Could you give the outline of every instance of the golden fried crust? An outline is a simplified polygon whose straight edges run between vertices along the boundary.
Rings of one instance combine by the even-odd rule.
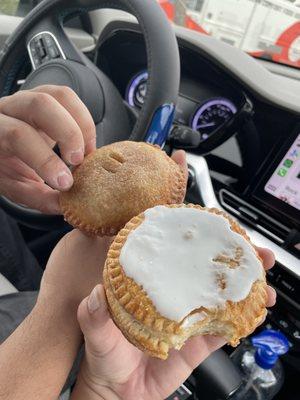
[[[184,174],[180,167],[158,147],[141,142],[124,141],[116,143],[100,148],[85,158],[84,162],[73,172],[74,184],[70,191],[60,194],[60,205],[66,221],[89,234],[100,235],[114,235],[134,216],[147,209],[162,204],[174,204],[182,202],[184,196],[186,185]]]
[[[192,312],[204,311],[207,315],[204,319],[187,328],[183,328],[178,322],[169,320],[158,313],[153,304],[141,287],[125,275],[122,267],[119,262],[120,253],[129,233],[140,225],[144,219],[144,214],[142,213],[126,224],[116,237],[110,248],[104,269],[104,286],[112,318],[128,340],[140,349],[155,357],[166,359],[170,348],[180,349],[186,340],[192,336],[202,334],[210,334],[224,336],[231,345],[235,346],[239,344],[240,338],[248,336],[259,325],[266,313],[266,302],[267,298],[265,278],[254,283],[247,298],[236,303],[227,300],[225,308],[219,308],[209,309],[202,307]],[[229,220],[232,230],[242,235],[246,240],[250,241],[245,232],[237,223],[226,214],[216,209],[209,209],[194,205],[172,205],[168,207],[191,207],[222,215]],[[235,262],[233,259],[233,268]]]

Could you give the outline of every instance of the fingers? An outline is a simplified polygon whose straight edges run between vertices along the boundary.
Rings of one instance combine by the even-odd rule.
[[[37,175],[35,171],[18,158],[14,157],[4,157],[0,156],[0,169],[2,177],[7,177],[11,179],[20,180],[26,179],[33,180],[39,182],[43,182],[43,180]]]
[[[61,214],[59,203],[59,192],[52,189],[46,185],[42,182],[32,181],[29,180],[21,182],[14,179],[7,179],[7,177],[4,181],[0,180],[1,193],[12,201],[19,204],[23,204],[30,208],[34,209],[46,214]]]
[[[272,268],[274,266],[275,262],[275,257],[272,251],[266,248],[256,247],[256,249],[259,255],[262,259],[264,268],[267,270]],[[267,301],[266,305],[267,307],[271,307],[275,305],[276,301],[276,291],[271,286],[267,286]]]
[[[184,151],[182,150],[178,150],[180,151],[176,151],[172,156],[172,158],[179,166],[183,167],[182,168],[185,176],[186,182],[188,178],[188,171],[186,159],[186,155]]]
[[[98,355],[104,355],[110,352],[115,347],[116,341],[119,337],[112,334],[116,328],[111,319],[107,308],[107,304],[104,289],[102,285],[97,285],[93,290],[88,298],[84,299],[80,305],[78,311],[78,321],[85,337],[87,345],[92,352],[97,352]]]
[[[42,93],[46,93],[50,95],[56,99],[70,114],[74,119],[78,125],[81,131],[83,137],[85,148],[85,154],[88,154],[93,151],[96,147],[96,130],[94,122],[90,113],[87,108],[74,91],[68,87],[64,86],[44,85],[31,90],[33,92]]]
[[[186,159],[186,155],[184,151],[183,150],[179,150],[172,155],[172,159],[180,166],[184,174],[185,180],[186,185],[187,185],[188,177],[188,169]],[[185,193],[186,194],[185,192],[181,201],[183,202],[185,197]]]
[[[275,257],[272,251],[266,248],[256,247],[256,249],[260,257],[262,258],[264,267],[267,270],[273,267],[275,263]]]
[[[276,292],[271,286],[267,286],[267,298],[266,307],[272,307],[275,305],[276,301]],[[267,317],[267,311],[264,316],[263,316],[261,320],[258,324],[258,326],[263,324],[265,321]]]
[[[276,301],[276,297],[277,297],[275,289],[270,286],[267,286],[267,302],[266,306],[269,307],[273,307],[275,305]]]
[[[275,262],[275,257],[272,251],[266,248],[263,248],[255,246],[257,252],[262,259],[264,268],[267,270],[270,269],[274,266]],[[276,292],[271,286],[267,286],[267,302],[266,307],[271,307],[275,305],[276,301]]]
[[[30,125],[41,130],[58,143],[62,156],[65,161],[73,165],[78,165],[83,161],[84,155],[84,143],[81,131],[77,123],[68,111],[53,97],[45,93],[34,93],[30,91],[21,91],[14,95],[7,98],[0,102],[0,112],[6,115],[25,122]]]
[[[45,142],[32,126],[22,121],[0,114],[0,148],[4,154],[18,157],[26,164],[30,167],[35,170],[37,174],[53,188],[63,191],[63,190],[67,190],[73,185],[73,178],[69,169],[65,164],[52,150]]]

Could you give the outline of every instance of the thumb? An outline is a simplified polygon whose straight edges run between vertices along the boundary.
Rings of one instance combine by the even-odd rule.
[[[115,328],[108,311],[106,298],[104,289],[102,285],[97,285],[88,297],[83,300],[79,306],[77,316],[82,331],[85,337],[86,347],[87,351],[101,355],[102,354],[107,354],[115,345],[115,335],[112,334]]]
[[[179,165],[184,173],[184,175],[187,182],[188,179],[188,170],[185,151],[181,150],[179,150],[174,153],[173,154],[171,158]]]

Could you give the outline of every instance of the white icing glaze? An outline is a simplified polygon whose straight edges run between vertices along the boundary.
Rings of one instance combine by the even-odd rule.
[[[201,307],[211,308],[224,306],[227,299],[236,302],[247,297],[254,282],[263,277],[263,268],[255,253],[253,247],[242,236],[231,230],[229,222],[226,218],[212,213],[191,208],[170,208],[162,206],[158,206],[146,211],[144,221],[133,231],[129,235],[120,253],[120,262],[126,275],[142,286],[160,314],[169,319],[179,322],[194,310]],[[221,254],[235,258],[236,247],[242,249],[242,255],[239,261],[240,265],[230,269],[227,265],[212,261]],[[226,283],[226,287],[222,289],[220,284],[220,278]]]

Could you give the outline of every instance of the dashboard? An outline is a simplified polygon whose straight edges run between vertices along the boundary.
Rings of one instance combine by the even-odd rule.
[[[300,113],[288,111],[283,107],[265,101],[231,74],[231,70],[223,68],[220,64],[201,53],[197,48],[179,40],[179,46],[181,62],[181,78],[179,94],[174,121],[174,126],[190,128],[192,133],[200,135],[200,146],[188,150],[194,153],[204,155],[209,167],[215,190],[223,203],[229,199],[230,194],[237,196],[248,203],[251,209],[248,213],[248,219],[255,219],[253,209],[257,208],[257,218],[264,224],[259,228],[272,239],[280,243],[285,241],[286,233],[293,229],[299,229],[300,213],[300,158],[299,135]],[[125,102],[137,115],[143,104],[147,91],[147,81],[148,77],[145,44],[140,33],[131,29],[114,29],[100,37],[95,59],[95,64],[110,77],[120,92]],[[211,150],[204,147],[211,138],[217,136],[218,132],[224,138]],[[190,201],[197,201],[197,194],[189,190]],[[299,255],[298,242],[290,249],[294,254]],[[265,212],[273,221],[266,227],[266,218],[261,217]],[[224,190],[230,191],[228,196],[224,196]],[[234,204],[230,198],[230,207]]]
[[[195,64],[194,54],[183,47],[181,51],[182,58],[180,90],[176,110],[174,124],[187,126],[200,133],[201,140],[205,140],[225,123],[231,120],[242,108],[245,102],[245,95],[236,88],[222,81],[222,77],[216,73],[212,76],[207,74],[207,70],[204,65],[198,71],[191,69],[191,65]],[[96,62],[99,67],[110,76],[118,88],[124,100],[132,107],[138,111],[143,105],[147,90],[147,81],[148,77],[145,47],[141,36],[130,32],[123,32],[115,35],[100,45],[96,58]],[[122,65],[122,71],[119,70],[118,65]]]

